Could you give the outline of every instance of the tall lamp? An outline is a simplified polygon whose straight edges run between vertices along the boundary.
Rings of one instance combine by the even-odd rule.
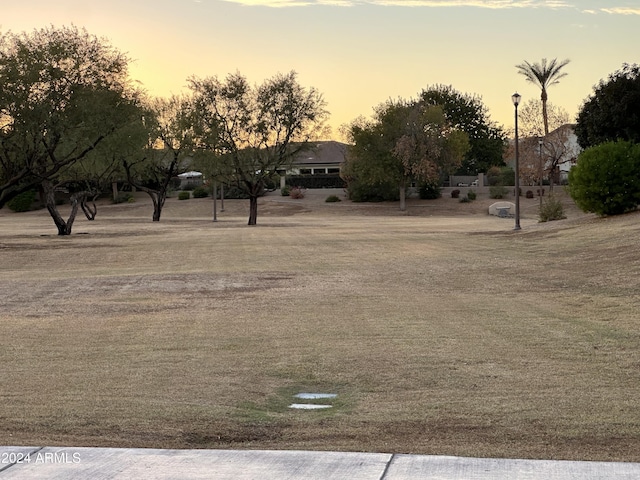
[[[520,195],[519,168],[519,150],[518,127],[518,106],[522,96],[516,92],[511,96],[515,109],[515,225],[514,230],[520,230],[520,203],[519,199]]]

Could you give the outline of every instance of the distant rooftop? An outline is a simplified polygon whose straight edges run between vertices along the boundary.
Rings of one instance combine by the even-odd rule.
[[[311,142],[312,148],[301,152],[296,158],[293,163],[296,165],[304,166],[321,165],[339,165],[344,162],[347,148],[347,144],[335,141],[321,141],[317,142]]]

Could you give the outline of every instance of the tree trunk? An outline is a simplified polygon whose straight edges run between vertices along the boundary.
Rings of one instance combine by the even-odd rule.
[[[548,96],[545,88],[543,86],[541,95],[542,107],[543,122],[544,128],[544,133],[545,137],[549,134],[548,119],[547,106],[547,102]]]
[[[159,222],[161,217],[162,209],[164,204],[164,200],[161,196],[160,192],[153,192],[153,194],[150,192],[146,192],[151,196],[154,208],[154,212],[153,214],[152,221]]]
[[[80,198],[80,205],[87,219],[90,221],[94,221],[97,214],[97,207],[95,201],[98,195],[93,195],[90,206],[87,199],[90,193],[84,193]]]
[[[400,206],[400,210],[402,211],[406,211],[406,180],[403,178],[400,184],[399,188]]]
[[[58,235],[62,236],[71,235],[72,228],[78,209],[78,199],[76,195],[72,195],[70,198],[72,207],[70,215],[67,221],[64,220],[57,208],[55,200],[55,190],[50,181],[46,180],[42,182],[42,185],[45,196],[45,201],[46,207],[52,218],[58,230]]]
[[[248,225],[256,225],[257,223],[258,200],[258,196],[253,194],[251,194],[249,199],[250,201],[250,211]]]

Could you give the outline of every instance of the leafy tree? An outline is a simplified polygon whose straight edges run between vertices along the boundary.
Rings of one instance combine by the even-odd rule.
[[[475,175],[479,172],[486,172],[493,166],[500,166],[504,165],[503,155],[506,144],[506,136],[502,129],[490,120],[489,114],[480,96],[460,93],[451,86],[435,85],[423,90],[419,97],[419,102],[425,105],[438,106],[442,107],[444,116],[453,128],[463,131],[468,135],[469,143],[469,148],[463,159],[461,164],[456,173],[462,175]]]
[[[358,119],[352,123],[348,130],[352,144],[344,170],[343,176],[349,181],[362,183],[373,186],[380,186],[391,181],[398,187],[400,201],[400,210],[406,210],[405,193],[408,182],[412,179],[427,181],[438,179],[441,173],[451,171],[459,166],[469,146],[467,134],[451,126],[445,117],[442,107],[400,100],[388,102],[379,106],[372,120]]]
[[[266,184],[273,181],[279,171],[289,166],[297,153],[309,148],[308,141],[322,133],[328,113],[325,109],[326,104],[321,94],[314,88],[306,88],[300,85],[295,72],[278,74],[255,87],[250,86],[246,78],[238,73],[230,75],[223,81],[215,77],[200,79],[194,77],[189,80],[189,85],[194,95],[197,120],[196,125],[199,148],[217,153],[214,161],[221,162],[226,166],[217,170],[227,177],[225,183],[234,185],[246,192],[250,201],[249,225],[255,225],[257,221],[258,196],[262,195]]]
[[[549,121],[547,107],[548,95],[547,91],[548,87],[559,83],[559,80],[565,77],[567,73],[561,70],[571,61],[567,59],[558,62],[556,58],[547,63],[547,59],[544,57],[540,63],[530,63],[526,61],[516,66],[518,73],[524,75],[528,81],[540,87],[541,91],[542,113],[544,129],[544,135],[549,134]]]
[[[122,165],[126,173],[129,183],[150,196],[154,208],[152,221],[160,221],[162,211],[172,179],[185,169],[189,161],[193,160],[194,118],[193,103],[190,97],[173,95],[170,99],[156,99],[150,102],[149,109],[143,123],[148,129],[149,134],[148,143],[144,156],[137,159],[133,157],[122,159]]]
[[[40,185],[44,189],[48,209],[61,235],[69,235],[77,207],[77,198],[72,198],[72,215],[69,221],[64,221],[57,210],[53,194],[54,185],[67,169],[82,160],[120,127],[122,120],[130,114],[132,102],[128,95],[127,57],[102,40],[74,27],[57,29],[52,27],[30,33],[14,34],[8,33],[0,36],[0,140],[0,207],[17,194]]]
[[[640,144],[636,144],[626,141],[604,143],[584,150],[580,155],[576,166],[572,168],[569,174],[569,192],[576,203],[582,210],[600,215],[615,215],[636,209],[640,202]]]
[[[624,64],[622,68],[610,75],[606,81],[602,80],[594,89],[594,93],[584,103],[578,115],[575,131],[581,147],[586,148],[610,141],[625,140],[640,143],[640,65]]]

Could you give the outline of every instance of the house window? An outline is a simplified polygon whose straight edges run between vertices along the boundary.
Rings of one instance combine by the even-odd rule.
[[[326,169],[324,168],[315,168],[314,170],[313,168],[313,173],[316,174],[324,174],[326,173]]]
[[[327,171],[327,173],[332,174],[338,174],[340,173],[340,169],[338,168],[328,168]]]
[[[301,175],[310,174],[312,173],[311,169],[300,169],[300,173]]]

